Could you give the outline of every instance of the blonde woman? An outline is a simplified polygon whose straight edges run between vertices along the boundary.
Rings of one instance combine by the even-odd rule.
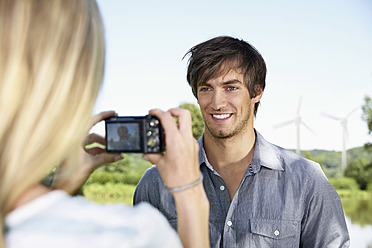
[[[177,207],[179,220],[178,237],[161,214],[148,205],[142,204],[134,208],[122,204],[112,205],[99,205],[90,202],[81,197],[69,196],[93,169],[101,164],[112,161],[116,158],[100,151],[98,156],[92,156],[82,149],[84,137],[91,126],[115,112],[104,112],[90,120],[92,109],[102,81],[105,54],[102,22],[96,1],[80,0],[0,0],[0,212],[0,247],[14,248],[25,247],[180,247],[208,247],[208,204],[202,184],[196,183],[201,176],[198,164],[198,148],[193,139],[191,132],[191,118],[189,113],[178,109],[173,109],[167,112],[154,110],[150,113],[159,117],[166,131],[167,152],[165,156],[157,155],[146,156],[149,161],[156,163],[167,187],[176,189],[173,194]],[[52,190],[43,186],[40,182],[56,165],[63,165],[64,172],[55,185],[59,190]],[[179,125],[174,124],[174,116],[179,118]],[[100,140],[95,136],[90,136],[89,139]]]

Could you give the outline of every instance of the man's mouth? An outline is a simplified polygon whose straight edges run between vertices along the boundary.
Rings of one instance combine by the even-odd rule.
[[[212,117],[216,119],[221,120],[229,118],[232,114],[212,114]]]

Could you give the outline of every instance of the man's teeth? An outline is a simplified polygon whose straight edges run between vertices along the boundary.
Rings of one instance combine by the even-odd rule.
[[[231,115],[229,114],[224,114],[216,115],[218,114],[213,114],[213,117],[217,119],[225,119],[229,117]]]

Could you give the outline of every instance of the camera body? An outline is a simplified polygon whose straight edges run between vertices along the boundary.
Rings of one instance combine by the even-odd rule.
[[[158,118],[150,115],[144,116],[137,116],[123,117],[115,116],[105,119],[106,143],[106,151],[109,153],[162,153],[165,149],[165,144],[164,131]]]

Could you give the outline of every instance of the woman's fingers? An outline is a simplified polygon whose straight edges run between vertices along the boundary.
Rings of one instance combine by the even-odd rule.
[[[104,137],[94,133],[91,133],[87,135],[86,136],[84,140],[83,145],[84,147],[91,144],[96,143],[103,145],[106,145],[106,142]]]
[[[186,185],[195,181],[200,176],[200,172],[198,160],[198,147],[192,134],[191,121],[191,115],[189,111],[184,109],[171,109],[166,112],[156,109],[150,111],[150,114],[158,117],[165,131],[166,145],[166,151],[164,157],[160,154],[147,154],[143,157],[157,166],[167,187],[177,187]],[[178,118],[178,124],[174,121],[174,117]]]
[[[158,164],[159,162],[163,157],[163,155],[159,154],[144,154],[143,157],[143,159],[148,161],[152,163],[153,164]]]
[[[89,129],[90,129],[95,125],[101,121],[109,117],[113,116],[117,116],[117,113],[114,111],[104,111],[92,117],[92,120],[91,118]]]
[[[181,133],[188,135],[191,133],[192,135],[192,120],[190,112],[183,109],[175,108],[169,110],[168,111],[173,117],[177,117],[179,122],[178,123],[179,131],[180,129]]]
[[[152,115],[158,118],[160,121],[165,131],[169,133],[175,132],[177,129],[176,123],[175,122],[172,116],[169,112],[165,112],[159,109],[154,109],[149,111],[150,115]]]

